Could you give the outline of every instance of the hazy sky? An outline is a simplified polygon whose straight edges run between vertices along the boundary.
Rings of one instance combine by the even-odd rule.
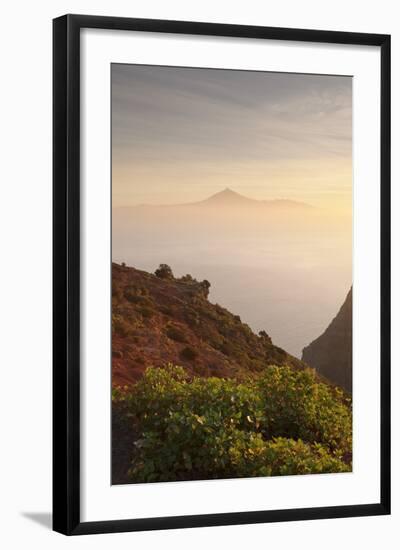
[[[312,204],[347,211],[351,210],[352,176],[352,81],[350,77],[305,75],[258,72],[113,64],[112,69],[112,104],[113,206],[128,206],[140,203],[158,204],[188,202],[200,200],[227,187],[245,195],[258,199],[287,198],[306,201]]]

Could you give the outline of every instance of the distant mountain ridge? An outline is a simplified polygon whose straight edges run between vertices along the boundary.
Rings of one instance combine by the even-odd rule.
[[[191,204],[204,205],[224,205],[253,204],[261,201],[249,198],[234,191],[226,187],[223,191],[218,192],[203,200]]]
[[[227,187],[223,190],[214,194],[203,200],[187,203],[165,204],[140,204],[135,206],[119,207],[122,208],[158,208],[163,207],[167,208],[176,207],[271,207],[281,209],[313,209],[314,207],[304,202],[287,199],[282,199],[260,200],[250,198],[238,193]]]
[[[247,197],[234,191],[229,188],[225,188],[224,190],[213,195],[202,201],[191,204],[204,205],[215,205],[230,206],[235,205],[242,206],[240,205],[263,206],[295,207],[313,208],[306,203],[287,199],[259,200]]]
[[[351,288],[346,298],[338,313],[326,329],[325,332],[303,349],[302,360],[317,370],[317,372],[339,386],[350,392],[352,391],[352,290]]]

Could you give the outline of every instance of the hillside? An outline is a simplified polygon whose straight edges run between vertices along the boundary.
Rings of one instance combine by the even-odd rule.
[[[303,361],[316,369],[318,373],[350,392],[352,391],[352,289],[350,289],[345,301],[336,316],[322,335],[308,345],[303,351],[302,357]]]
[[[207,299],[210,285],[209,281],[198,282],[189,275],[179,279],[174,277],[167,268],[155,271],[159,276],[114,263],[112,267],[112,378],[114,387],[130,384],[138,380],[147,367],[161,367],[169,363],[180,365],[193,375],[204,377],[240,377],[251,373],[260,372],[269,364],[290,366],[299,369],[305,367],[302,362],[275,345],[264,331],[257,335],[235,315],[219,305],[210,303]]]

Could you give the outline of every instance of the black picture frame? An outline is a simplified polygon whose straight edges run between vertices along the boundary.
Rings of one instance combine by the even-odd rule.
[[[53,20],[53,275],[54,279],[53,298],[53,530],[67,535],[71,535],[256,523],[382,515],[390,513],[390,36],[386,35],[209,23],[78,15],[66,15]],[[381,51],[381,171],[380,175],[381,211],[381,325],[380,388],[381,410],[380,474],[381,489],[380,502],[358,505],[228,513],[91,522],[81,522],[80,517],[80,31],[85,28],[109,29],[226,37],[267,39],[370,46],[379,46]]]

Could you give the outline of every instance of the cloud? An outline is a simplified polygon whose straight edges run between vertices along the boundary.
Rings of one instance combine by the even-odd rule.
[[[132,65],[112,65],[112,124],[114,184],[115,192],[122,196],[127,187],[127,178],[145,174],[150,185],[167,172],[180,174],[177,183],[185,181],[180,169],[185,166],[187,179],[192,169],[200,166],[209,176],[230,170],[235,166],[242,166],[240,173],[254,172],[253,166],[266,169],[272,165],[315,163],[321,164],[324,160],[330,165],[335,163],[351,165],[352,81],[350,77],[167,67]],[[124,178],[117,177],[124,172]]]

